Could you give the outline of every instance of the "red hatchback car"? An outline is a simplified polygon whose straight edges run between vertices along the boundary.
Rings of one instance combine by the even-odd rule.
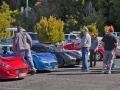
[[[80,44],[80,42],[71,42],[73,43],[69,43],[65,45],[64,44],[64,49],[69,50],[80,50],[79,46]],[[102,60],[104,52],[104,48],[101,46],[99,46],[97,55],[96,60]]]
[[[4,79],[17,78],[23,77],[27,75],[28,71],[28,65],[24,63],[22,59],[21,58],[17,56],[13,56],[5,57],[0,56],[0,79]]]

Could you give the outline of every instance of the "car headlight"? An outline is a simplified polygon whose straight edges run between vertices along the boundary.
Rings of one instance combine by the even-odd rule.
[[[38,57],[40,56],[34,55],[35,57],[42,61],[46,61],[48,60]]]
[[[48,63],[44,63],[44,66],[49,66],[49,64]]]
[[[4,64],[5,63],[0,62],[0,66],[2,66],[8,68],[12,68],[12,66]]]

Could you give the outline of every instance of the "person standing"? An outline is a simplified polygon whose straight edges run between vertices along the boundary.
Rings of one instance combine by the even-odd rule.
[[[30,36],[28,36],[30,35],[25,32],[23,32],[23,28],[20,26],[18,26],[17,31],[18,29],[18,33],[16,33],[13,39],[13,47],[14,51],[18,53],[19,55],[24,61],[26,64],[26,60],[29,66],[31,75],[35,74],[36,70],[34,66],[34,64],[32,58],[30,49],[32,45],[32,40]],[[26,56],[27,60],[24,59]]]
[[[95,34],[92,34],[91,42],[90,53],[90,67],[94,67],[93,66],[95,67],[96,65],[96,55],[98,51],[99,41],[98,42],[98,37],[97,33],[93,33]],[[92,65],[92,61],[94,61],[94,65]]]
[[[88,28],[83,28],[82,31],[84,35],[81,40],[80,45],[80,47],[82,51],[82,70],[83,72],[88,71],[88,56],[89,48],[91,45],[91,37],[88,32]]]
[[[102,39],[102,43],[104,46],[104,50],[103,63],[103,69],[102,73],[106,73],[111,74],[111,70],[114,59],[114,50],[117,45],[118,45],[117,40],[113,34],[114,30],[114,29],[113,27],[109,28],[108,33],[108,34],[105,35]],[[109,64],[109,69],[107,73],[105,70],[107,63]]]

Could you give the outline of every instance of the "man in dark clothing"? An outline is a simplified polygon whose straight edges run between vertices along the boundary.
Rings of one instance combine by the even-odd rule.
[[[113,34],[114,30],[115,29],[111,27],[110,29],[109,27],[108,33],[109,34],[107,34],[103,37],[102,42],[104,45],[104,51],[103,64],[103,71],[101,72],[106,73],[105,69],[108,62],[109,62],[109,67],[108,74],[111,74],[111,70],[112,64],[114,60],[114,50],[117,45],[118,45],[117,40]]]

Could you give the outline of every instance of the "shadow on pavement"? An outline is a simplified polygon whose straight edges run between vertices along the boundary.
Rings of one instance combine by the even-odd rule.
[[[52,71],[46,70],[37,70],[36,74],[43,73],[50,73]]]
[[[25,78],[16,78],[14,79],[0,79],[0,82],[9,82],[14,81],[23,80]]]
[[[68,69],[61,71],[56,71],[59,72],[64,72],[62,73],[61,73],[57,74],[59,73],[55,74],[47,74],[50,75],[84,75],[97,74],[103,74],[102,71],[102,69],[91,69],[87,72],[83,72],[79,69],[80,70],[76,69],[78,70],[74,69]],[[113,69],[111,74],[120,74],[120,69],[118,70],[115,69],[114,71]],[[69,71],[73,71],[73,70],[76,72],[72,73]],[[68,70],[69,72],[67,72]],[[65,72],[66,72],[66,73],[65,74]]]

